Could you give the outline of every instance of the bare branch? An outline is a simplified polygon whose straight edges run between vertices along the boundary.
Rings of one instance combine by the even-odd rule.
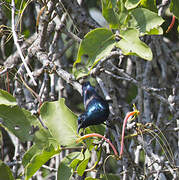
[[[23,55],[19,44],[18,42],[17,35],[15,29],[15,4],[14,0],[11,1],[12,9],[12,15],[11,13],[12,17],[12,30],[14,42],[17,48],[18,52],[25,67],[28,74],[32,81],[35,86],[37,86],[37,85],[36,81],[35,81],[31,71],[30,70],[26,63]]]

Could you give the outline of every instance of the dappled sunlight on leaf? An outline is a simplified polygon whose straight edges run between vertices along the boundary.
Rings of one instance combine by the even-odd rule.
[[[151,49],[143,42],[139,39],[139,31],[135,29],[129,28],[131,29],[124,30],[126,31],[121,31],[120,36],[122,38],[117,44],[118,47],[122,49],[123,53],[126,55],[135,55],[135,54],[144,59],[148,60],[152,60],[152,56],[153,57]]]
[[[16,99],[10,94],[8,92],[1,89],[0,90],[0,104],[9,105],[13,105],[11,106],[17,105]]]
[[[58,100],[60,101],[50,102],[46,102],[42,105],[41,110],[41,114],[42,118],[52,135],[60,144],[64,146],[74,144],[77,137],[77,117],[65,104],[65,100],[63,99]]]
[[[79,71],[81,72],[84,67],[87,69],[94,65],[102,58],[109,54],[114,47],[115,46],[115,42],[114,35],[111,30],[110,30],[106,28],[98,28],[94,30],[93,30],[86,34],[79,47],[78,51],[77,58],[73,66],[73,74],[74,72],[75,76],[78,76]],[[77,66],[78,63],[83,63],[83,67],[79,68]],[[84,55],[88,57],[84,60],[83,61],[84,56],[83,58]],[[87,71],[86,74],[87,76]]]

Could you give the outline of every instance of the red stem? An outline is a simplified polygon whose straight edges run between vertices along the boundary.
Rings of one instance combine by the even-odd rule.
[[[118,153],[114,146],[110,141],[110,140],[105,137],[101,135],[96,133],[91,133],[93,134],[88,134],[83,136],[77,140],[77,143],[81,140],[91,137],[98,137],[103,139],[107,142],[108,142],[111,147],[112,148],[114,153],[116,157],[119,157]]]
[[[166,32],[167,33],[173,28],[175,21],[175,16],[173,14],[171,24],[169,26]]]
[[[135,111],[131,111],[133,112],[128,112],[125,117],[123,124],[122,134],[121,143],[120,156],[121,157],[123,153],[124,145],[124,137],[125,131],[125,127],[130,116],[132,116],[137,112]]]

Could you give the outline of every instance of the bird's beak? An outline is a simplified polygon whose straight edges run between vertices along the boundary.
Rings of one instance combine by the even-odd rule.
[[[81,128],[81,124],[78,125],[77,133],[79,134],[79,132]]]

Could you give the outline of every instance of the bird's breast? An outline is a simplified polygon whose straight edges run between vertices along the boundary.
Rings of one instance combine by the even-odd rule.
[[[108,105],[107,104],[96,101],[92,101],[88,104],[87,109],[87,111],[86,111],[88,115],[88,116],[92,116],[96,118],[107,118],[102,116],[108,115],[109,111],[108,109]]]

